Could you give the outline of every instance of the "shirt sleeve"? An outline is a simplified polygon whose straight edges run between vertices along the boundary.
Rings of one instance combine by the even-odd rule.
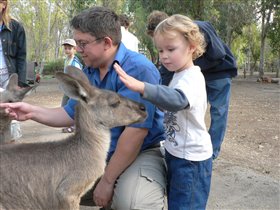
[[[73,66],[79,69],[82,69],[81,65],[77,62],[73,62],[72,66]]]
[[[26,44],[26,36],[25,31],[23,27],[20,23],[17,23],[18,30],[17,28],[16,32],[17,30],[16,40],[14,40],[16,43],[17,48],[16,61],[16,70],[19,78],[19,84],[21,84],[20,82],[25,83],[26,83]]]
[[[83,67],[78,57],[76,56],[75,55],[72,61],[71,66],[73,66],[81,70],[83,69]]]
[[[63,107],[67,114],[73,119],[74,119],[75,111],[75,107],[77,103],[77,101],[73,99],[70,98],[65,106]]]
[[[175,89],[162,85],[155,85],[147,83],[145,83],[145,87],[143,96],[142,97],[147,100],[159,107],[159,108],[167,110],[167,111],[176,112],[183,109],[187,108],[189,104],[188,100],[184,93],[180,90],[179,89]]]

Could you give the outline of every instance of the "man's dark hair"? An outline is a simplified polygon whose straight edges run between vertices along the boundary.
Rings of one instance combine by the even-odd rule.
[[[70,23],[71,27],[72,27],[76,30],[80,31],[84,33],[88,33],[97,38],[110,37],[113,41],[113,43],[117,45],[121,42],[121,36],[120,23],[118,15],[113,11],[105,7],[92,7],[90,8],[85,10],[80,13],[73,18]]]
[[[127,29],[130,25],[130,21],[127,15],[120,15],[119,17],[121,26],[123,26]]]
[[[162,21],[169,17],[165,12],[157,11],[159,10],[153,10],[155,11],[151,12],[147,19],[147,26],[146,30],[148,35],[153,36],[154,31],[158,24]]]

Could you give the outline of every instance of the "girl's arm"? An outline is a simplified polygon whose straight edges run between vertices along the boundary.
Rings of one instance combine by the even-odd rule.
[[[156,105],[156,106],[160,108],[168,111],[175,112],[179,111],[188,107],[189,103],[187,98],[184,93],[180,90],[178,89],[174,89],[167,86],[161,85],[153,85],[148,83],[144,83],[145,87],[144,90],[144,94],[141,96],[145,99]]]
[[[165,86],[161,85],[154,85],[147,83],[142,82],[132,77],[125,73],[121,67],[116,63],[115,62],[114,67],[119,76],[121,81],[126,85],[126,87],[132,90],[141,94],[143,98],[149,101],[159,107],[166,110],[174,112],[181,110],[188,107],[189,103],[188,100],[182,91]]]

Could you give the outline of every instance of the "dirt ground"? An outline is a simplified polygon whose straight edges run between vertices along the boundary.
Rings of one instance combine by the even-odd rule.
[[[226,136],[223,145],[221,154],[218,159],[214,161],[212,184],[210,196],[207,209],[280,209],[280,146],[279,142],[280,132],[280,85],[274,84],[257,83],[255,78],[244,79],[236,77],[233,81],[228,126]],[[55,107],[60,105],[62,94],[58,87],[58,82],[52,78],[44,79],[41,82],[39,88],[24,100],[24,101],[43,106],[50,107]],[[21,140],[28,141],[39,141],[59,139],[64,137],[69,134],[62,134],[61,129],[44,126],[31,121],[21,123],[22,127],[23,136]],[[209,125],[209,115],[206,120]],[[84,209],[92,209],[90,208],[81,208]]]

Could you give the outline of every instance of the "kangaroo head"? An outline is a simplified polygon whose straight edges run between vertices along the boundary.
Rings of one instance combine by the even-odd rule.
[[[114,92],[106,90],[102,90],[95,87],[91,85],[88,79],[84,73],[80,70],[74,67],[70,67],[67,69],[68,75],[60,72],[56,74],[56,78],[60,81],[65,94],[74,99],[79,101],[81,106],[86,109],[90,117],[94,117],[95,122],[99,124],[110,128],[120,126],[127,125],[143,121],[147,115],[144,105],[123,97]]]
[[[18,75],[14,73],[14,74],[11,75],[8,81],[8,85],[7,85],[6,89],[1,92],[0,93],[0,102],[3,103],[9,103],[22,101],[25,96],[29,94],[34,87],[30,87],[32,86],[22,88],[18,87]]]

